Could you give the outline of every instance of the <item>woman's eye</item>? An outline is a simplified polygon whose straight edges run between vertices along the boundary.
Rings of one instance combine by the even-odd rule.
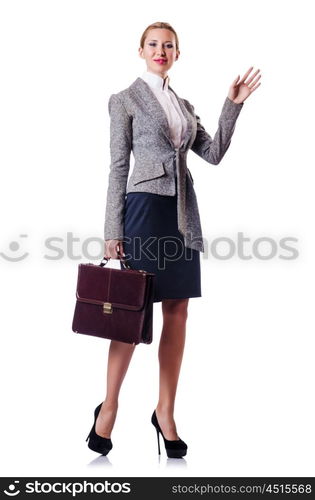
[[[169,44],[165,47],[169,48],[173,48],[173,44]],[[149,43],[150,46],[154,46],[157,45],[153,42],[154,43]]]

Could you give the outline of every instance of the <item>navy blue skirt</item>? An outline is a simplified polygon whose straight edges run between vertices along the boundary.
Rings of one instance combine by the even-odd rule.
[[[184,246],[184,239],[177,226],[177,196],[165,196],[143,192],[131,192],[125,196],[124,219],[124,238],[123,242],[125,259],[133,269],[141,269],[155,273],[155,285],[154,302],[159,302],[163,299],[178,299],[194,297],[201,297],[200,252]],[[120,263],[121,269],[123,269],[122,263]]]

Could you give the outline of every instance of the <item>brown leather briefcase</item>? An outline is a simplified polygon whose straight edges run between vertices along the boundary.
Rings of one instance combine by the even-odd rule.
[[[142,270],[135,270],[121,257],[124,269],[119,269],[104,267],[109,259],[104,257],[99,265],[91,263],[79,264],[76,294],[76,301],[72,325],[73,332],[134,344],[144,343],[149,345],[152,341],[153,302],[155,274]]]

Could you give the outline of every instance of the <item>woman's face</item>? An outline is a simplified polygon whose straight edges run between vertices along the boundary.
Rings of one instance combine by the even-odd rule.
[[[146,60],[147,70],[159,75],[164,78],[167,74],[167,72],[172,66],[174,61],[178,58],[180,51],[176,49],[175,36],[171,30],[160,28],[150,29],[144,41],[144,47],[139,49],[139,56]]]

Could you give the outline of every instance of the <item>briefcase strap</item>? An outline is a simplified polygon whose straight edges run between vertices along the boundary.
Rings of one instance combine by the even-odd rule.
[[[128,262],[124,259],[123,254],[122,256],[118,250],[117,254],[118,252],[119,259],[120,259],[122,263],[124,268],[127,269],[132,269],[132,268]],[[100,264],[98,264],[102,267],[104,267],[110,259],[105,257],[104,256]],[[105,261],[104,263],[102,262]]]

